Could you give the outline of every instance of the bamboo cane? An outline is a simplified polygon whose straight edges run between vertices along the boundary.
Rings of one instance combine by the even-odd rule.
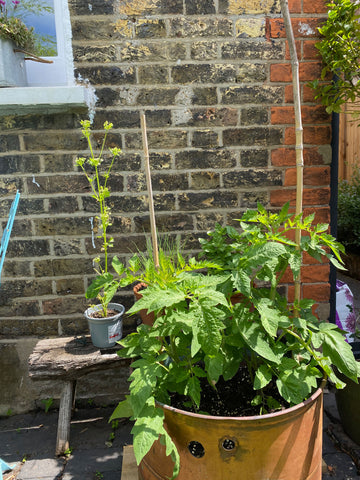
[[[292,27],[288,4],[288,0],[280,0],[281,9],[284,21],[286,34],[290,55],[292,71],[293,94],[294,104],[295,124],[296,144],[295,148],[296,152],[296,215],[302,213],[303,185],[303,171],[304,167],[303,154],[303,131],[301,113],[301,102],[299,78],[299,66],[294,35]],[[295,304],[301,299],[301,274],[295,279]],[[297,229],[295,233],[295,240],[300,250],[301,236],[301,229]]]
[[[149,207],[150,223],[152,243],[153,256],[155,268],[158,269],[159,267],[159,255],[158,250],[157,235],[155,215],[153,199],[152,187],[150,167],[149,154],[147,137],[146,122],[145,114],[142,113],[140,118],[141,120],[141,124],[143,147],[144,151],[145,169],[146,179],[148,192],[149,202]]]

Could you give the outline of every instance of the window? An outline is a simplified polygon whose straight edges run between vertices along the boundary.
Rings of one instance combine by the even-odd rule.
[[[55,55],[44,57],[47,60],[53,61],[53,64],[41,63],[29,60],[25,62],[29,86],[38,86],[73,85],[74,81],[71,38],[71,26],[67,0],[47,0],[48,5],[53,7],[54,12],[35,17],[29,17],[28,22],[33,25],[39,34],[51,36],[55,39]]]
[[[66,111],[71,108],[86,107],[92,109],[96,100],[93,87],[75,84],[71,37],[71,27],[68,0],[45,0],[55,11],[43,19],[36,20],[32,18],[33,22],[39,22],[40,33],[48,35],[55,35],[56,43],[54,54],[44,59],[52,60],[51,64],[37,62],[29,60],[25,61],[28,85],[24,87],[0,88],[0,115],[14,114],[19,115],[46,111],[47,113]],[[29,17],[29,26],[31,19]]]

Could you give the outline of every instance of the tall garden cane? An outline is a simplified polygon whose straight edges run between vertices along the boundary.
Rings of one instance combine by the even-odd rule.
[[[295,124],[296,146],[295,144],[296,156],[296,215],[302,214],[303,184],[303,171],[304,167],[303,154],[303,131],[301,113],[301,103],[299,77],[299,64],[296,49],[295,41],[288,4],[288,0],[280,0],[281,9],[284,21],[286,36],[289,48],[292,72],[293,94],[294,104]],[[295,303],[295,313],[299,314],[297,306],[301,296],[301,272],[295,280],[295,291],[294,295]],[[300,250],[301,236],[301,229],[297,229],[295,233],[295,240]]]
[[[159,258],[157,238],[157,234],[155,216],[152,188],[150,166],[148,145],[147,136],[146,121],[145,114],[141,113],[141,125],[143,146],[144,152],[145,170],[149,201],[149,207],[150,223],[152,243],[152,248],[155,268],[158,269],[159,267]]]

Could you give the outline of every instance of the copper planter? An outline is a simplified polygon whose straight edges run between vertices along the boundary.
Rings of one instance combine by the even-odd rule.
[[[322,425],[323,401],[322,388],[319,388],[308,400],[294,407],[278,412],[261,416],[243,417],[218,417],[194,414],[166,406],[162,406],[165,412],[166,427],[179,451],[181,464],[177,480],[316,480],[321,480],[322,454]],[[172,478],[173,464],[170,458],[165,456],[165,450],[158,440],[143,460],[138,469],[139,480],[158,480]]]

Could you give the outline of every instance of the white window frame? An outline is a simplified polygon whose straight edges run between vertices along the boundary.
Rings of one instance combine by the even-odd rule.
[[[29,60],[25,61],[28,79],[28,85],[23,87],[0,88],[0,115],[22,115],[32,113],[47,113],[67,111],[73,108],[88,107],[93,112],[96,99],[93,87],[87,83],[82,85],[76,84],[75,80],[72,50],[72,38],[69,8],[67,0],[54,0],[55,22],[57,41],[57,57],[46,57],[46,59],[55,61],[51,64],[40,63]]]
[[[45,60],[54,62],[50,64],[36,62],[31,60],[26,60],[25,64],[26,68],[28,84],[29,87],[65,85],[75,85],[71,38],[71,27],[69,10],[67,0],[54,0],[54,9],[57,47],[57,55],[52,57],[44,57]]]

